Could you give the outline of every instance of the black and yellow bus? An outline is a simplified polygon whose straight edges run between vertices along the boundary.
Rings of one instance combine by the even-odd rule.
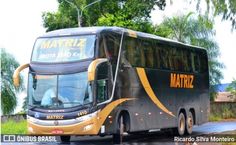
[[[89,27],[85,28],[77,28],[63,29],[49,32],[37,39],[34,45],[30,63],[20,66],[14,73],[14,82],[16,86],[19,81],[19,72],[29,66],[28,87],[28,110],[27,114],[28,130],[30,134],[44,135],[53,134],[61,135],[62,141],[68,141],[71,135],[113,135],[114,140],[119,140],[123,132],[131,133],[144,132],[155,129],[171,129],[176,131],[180,135],[192,133],[193,125],[198,125],[207,122],[209,110],[209,81],[207,52],[205,49],[185,44],[153,35],[117,27]]]

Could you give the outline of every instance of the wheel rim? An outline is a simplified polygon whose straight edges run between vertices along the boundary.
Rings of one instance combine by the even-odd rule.
[[[188,129],[192,129],[193,125],[193,120],[191,116],[189,116],[187,122]]]
[[[180,127],[179,127],[181,132],[185,131],[184,130],[184,126],[185,122],[184,123],[184,118],[181,118],[180,121]]]
[[[119,124],[120,128],[120,134],[123,135],[124,131],[123,116],[121,116],[120,119],[120,126]]]

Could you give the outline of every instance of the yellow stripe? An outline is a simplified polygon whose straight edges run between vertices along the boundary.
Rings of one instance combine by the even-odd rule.
[[[32,128],[35,131],[31,132],[31,131],[28,133],[33,134],[52,134],[52,131],[56,129],[61,130],[63,130],[63,134],[88,135],[96,135],[98,134],[101,127],[110,113],[119,105],[124,102],[129,100],[133,100],[135,98],[123,98],[114,101],[106,105],[106,107],[99,112],[98,112],[97,116],[89,119],[85,121],[75,124],[59,126],[48,126],[38,125],[28,120],[28,127]],[[89,131],[84,131],[84,127],[88,125],[93,125],[92,129],[88,130]]]
[[[155,94],[152,88],[151,87],[146,75],[144,68],[136,68],[138,73],[139,79],[140,79],[143,86],[146,92],[150,98],[156,105],[158,107],[166,113],[174,117],[176,116],[166,108],[159,100]]]
[[[100,112],[98,114],[99,119],[100,119],[97,124],[97,128],[100,129],[100,128],[106,119],[107,117],[113,110],[115,108],[120,104],[124,102],[129,100],[133,100],[133,98],[122,98],[124,99],[119,99],[115,101],[114,101],[109,104]],[[98,129],[97,132],[99,131]]]
[[[135,31],[131,30],[127,30],[129,36],[132,37],[137,38],[137,33]]]

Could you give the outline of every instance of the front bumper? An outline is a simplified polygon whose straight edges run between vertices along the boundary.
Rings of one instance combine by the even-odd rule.
[[[71,123],[71,120],[39,120],[32,117],[28,117],[27,121],[28,125],[28,132],[29,134],[46,135],[51,135],[60,134],[65,135],[69,134],[78,135],[97,135],[99,132],[101,126],[99,122],[100,120],[100,118],[95,116],[84,120],[80,120],[80,122],[75,123]]]

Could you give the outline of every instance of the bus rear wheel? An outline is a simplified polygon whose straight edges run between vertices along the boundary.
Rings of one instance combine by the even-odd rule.
[[[72,137],[68,136],[60,136],[61,142],[70,142],[70,138]]]
[[[193,121],[193,116],[191,112],[188,112],[188,115],[186,121],[186,134],[190,134],[189,135],[192,133],[193,125],[194,119]]]
[[[118,144],[122,143],[123,135],[125,127],[124,123],[124,119],[123,115],[121,115],[118,120],[117,129],[117,133],[113,134],[113,142],[114,144]]]
[[[184,135],[186,126],[186,125],[185,121],[186,123],[185,116],[183,113],[184,112],[181,112],[178,117],[178,125],[177,129],[178,133],[180,136]]]

